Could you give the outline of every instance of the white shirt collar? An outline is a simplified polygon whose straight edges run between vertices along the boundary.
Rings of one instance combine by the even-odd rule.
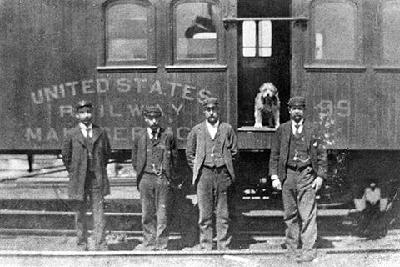
[[[299,123],[296,123],[296,122],[292,120],[292,133],[295,134],[297,129],[296,126],[297,125],[299,125],[298,129],[298,133],[302,133],[304,120],[303,118]]]
[[[89,130],[89,137],[92,137],[93,135],[93,125],[91,122],[89,125],[85,125],[85,124],[81,122],[80,121],[79,126],[84,137],[87,138],[87,134]]]
[[[206,120],[206,123],[207,129],[212,139],[214,139],[217,133],[218,128],[220,121],[219,123],[219,119],[214,125],[210,123]]]
[[[207,127],[214,128],[218,128],[219,122],[220,124],[219,119],[214,125],[210,123],[206,120]]]
[[[153,133],[151,128],[149,127],[147,127],[147,132],[150,139],[154,138],[153,137]],[[160,128],[157,128],[157,136],[156,134],[155,139],[157,139],[160,131]]]

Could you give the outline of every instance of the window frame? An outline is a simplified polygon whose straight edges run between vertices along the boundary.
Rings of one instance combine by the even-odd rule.
[[[340,66],[338,65],[347,66],[359,66],[364,63],[363,40],[362,15],[362,1],[358,0],[313,0],[309,6],[309,14],[310,19],[309,24],[310,24],[308,38],[308,45],[306,61],[306,65],[309,66],[317,65],[320,66]],[[329,3],[346,3],[351,4],[355,6],[355,23],[354,36],[355,44],[354,59],[341,60],[331,59],[315,59],[315,48],[316,44],[315,37],[315,8],[319,5],[327,4]]]
[[[156,61],[156,9],[154,5],[151,1],[147,0],[110,0],[103,3],[103,8],[104,30],[103,29],[104,37],[104,50],[103,63],[106,67],[109,66],[120,66],[149,65],[154,65]],[[108,60],[109,47],[108,46],[109,40],[107,35],[108,29],[107,13],[110,8],[116,5],[120,5],[121,4],[126,4],[139,5],[148,8],[147,25],[147,55],[146,59],[140,60],[142,59],[134,60],[118,61]]]
[[[169,29],[170,39],[170,57],[171,65],[182,65],[186,64],[193,65],[214,65],[223,64],[222,60],[224,59],[225,54],[224,45],[225,35],[224,28],[222,20],[223,9],[221,3],[217,0],[175,0],[171,2],[169,10],[169,17],[170,25]],[[216,26],[217,39],[216,42],[216,58],[200,58],[198,59],[194,58],[178,59],[177,54],[177,8],[180,4],[184,4],[187,3],[209,3],[215,5],[219,9],[218,16],[218,22]]]
[[[241,35],[239,35],[241,39],[240,41],[241,47],[240,46],[241,52],[240,50],[241,54],[240,56],[244,58],[269,58],[273,57],[273,36],[272,38],[273,32],[273,21],[271,20],[262,20],[251,19],[247,20],[244,20],[240,27],[241,33]],[[254,22],[255,24],[255,47],[248,47],[244,47],[243,40],[243,26],[245,22]],[[262,28],[261,23],[266,21],[269,22],[271,26],[270,37],[271,45],[268,47],[263,47],[260,45],[261,43],[260,33]],[[243,52],[245,48],[254,48],[255,50],[255,55],[253,56],[245,56]],[[266,56],[260,55],[261,53],[261,49],[263,48],[267,48],[271,49],[271,55]]]
[[[384,5],[389,2],[398,2],[400,5],[400,1],[392,0],[380,0],[378,4],[378,8],[376,10],[378,11],[377,18],[378,16],[379,26],[379,31],[377,31],[378,35],[376,39],[378,40],[378,44],[377,45],[378,49],[377,54],[377,62],[378,66],[391,66],[400,67],[400,59],[396,61],[397,62],[385,60],[384,56],[384,52],[383,37],[384,37],[383,30],[383,23],[384,19],[383,15]]]

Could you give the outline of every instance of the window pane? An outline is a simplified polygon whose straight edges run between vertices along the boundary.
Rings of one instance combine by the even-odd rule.
[[[147,16],[148,8],[143,6],[132,4],[116,4],[107,9],[106,19],[107,21],[107,49],[108,61],[128,61],[143,60],[147,59]]]
[[[218,15],[219,10],[215,5],[208,3],[184,3],[177,6],[176,11],[176,31],[177,53],[177,59],[210,59],[217,57],[217,37],[216,22],[219,21]]]
[[[264,57],[270,57],[272,54],[272,25],[271,21],[260,21],[259,24],[259,56]]]
[[[400,54],[400,49],[398,49],[400,42],[400,10],[400,1],[391,1],[385,3],[383,7],[383,13],[382,11],[383,21],[383,27],[382,31],[383,39],[382,41],[383,45],[383,59],[387,62],[394,63],[399,62]]]
[[[315,28],[314,37],[315,44],[314,49],[314,58],[324,60],[354,60],[356,53],[356,41],[355,37],[356,25],[356,9],[355,5],[348,3],[321,3],[314,7],[314,30]],[[333,28],[332,25],[336,25]]]
[[[256,55],[256,25],[255,21],[244,21],[242,25],[242,40],[243,56],[246,57],[255,57]]]

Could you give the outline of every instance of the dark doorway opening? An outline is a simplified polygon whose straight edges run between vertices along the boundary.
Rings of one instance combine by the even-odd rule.
[[[254,23],[250,21],[246,24],[240,23],[238,26],[238,126],[254,126],[254,100],[262,84],[268,82],[273,83],[278,90],[281,103],[280,121],[283,122],[288,120],[288,116],[286,104],[290,96],[290,70],[291,62],[290,33],[291,21],[254,21]],[[238,17],[244,18],[277,17],[290,17],[290,0],[238,0]]]

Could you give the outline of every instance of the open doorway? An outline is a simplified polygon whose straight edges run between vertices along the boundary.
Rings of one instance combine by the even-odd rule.
[[[238,126],[253,126],[255,122],[254,117],[254,100],[258,92],[260,87],[264,83],[272,83],[278,90],[281,103],[280,122],[287,121],[288,117],[286,104],[290,96],[290,66],[291,62],[290,35],[290,29],[291,25],[290,21],[264,20],[253,20],[250,18],[263,18],[290,17],[290,0],[238,0],[238,17],[250,19],[238,25]]]

